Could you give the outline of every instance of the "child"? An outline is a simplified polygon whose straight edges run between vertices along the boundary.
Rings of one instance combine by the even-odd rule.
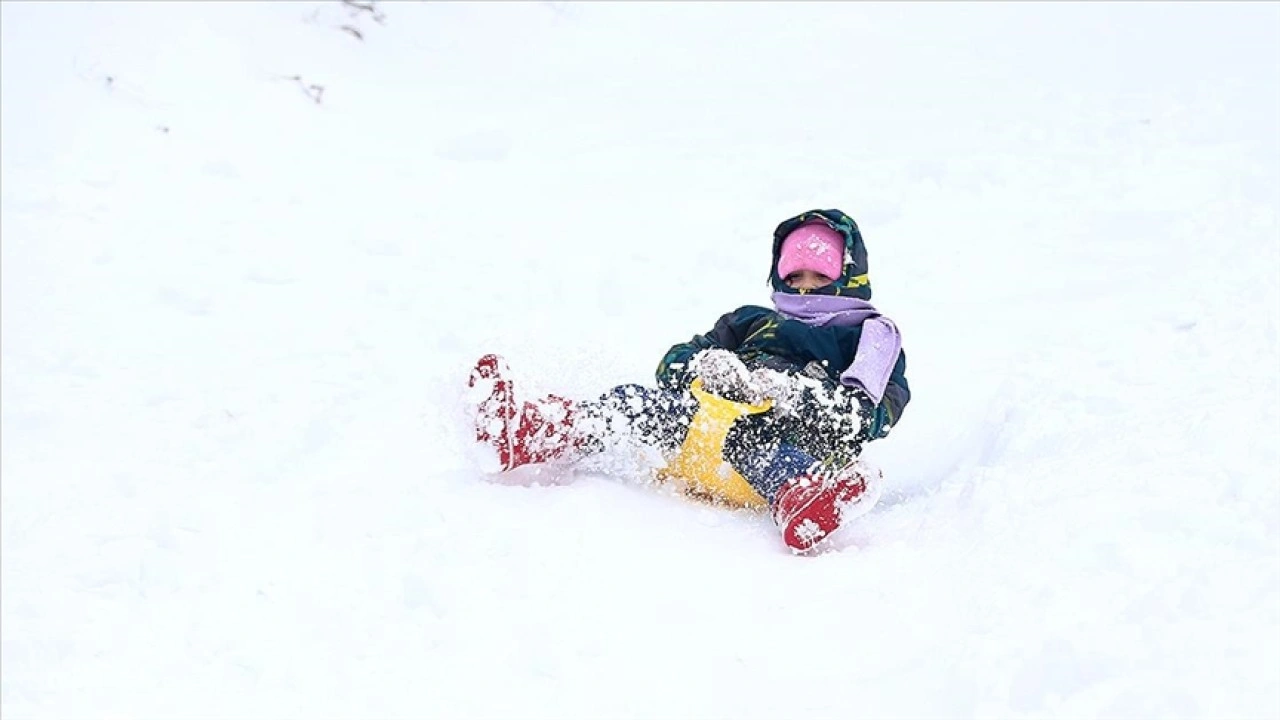
[[[485,355],[473,370],[469,383],[480,395],[476,418],[477,440],[495,451],[502,471],[532,463],[571,462],[605,451],[618,437],[630,437],[669,454],[679,447],[699,406],[689,389],[694,378],[700,379],[703,389],[727,399],[745,402],[772,401],[769,411],[736,419],[724,441],[722,456],[768,504],[785,542],[796,553],[813,548],[848,519],[869,509],[876,499],[874,480],[856,460],[864,443],[886,436],[911,398],[897,326],[871,306],[866,249],[855,221],[835,209],[809,211],[782,222],[774,232],[769,280],[774,309],[746,305],[720,317],[711,330],[670,348],[656,369],[657,389],[633,384],[617,387],[595,401],[576,402],[555,396],[517,403],[505,363],[495,355]]]

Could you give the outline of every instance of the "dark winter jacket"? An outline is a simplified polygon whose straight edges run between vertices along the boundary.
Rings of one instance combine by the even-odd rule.
[[[841,373],[853,362],[862,333],[862,326],[814,326],[784,316],[773,310],[758,306],[744,306],[722,316],[708,333],[694,336],[690,341],[673,346],[662,359],[656,372],[657,382],[666,387],[683,387],[688,383],[687,366],[690,359],[703,349],[722,348],[735,352],[749,368],[765,367],[785,372],[803,373],[809,367],[821,367],[832,384],[839,385]],[[900,351],[881,402],[874,410],[885,430],[897,422],[910,399],[910,391],[905,374],[906,364],[905,353]],[[873,437],[885,434],[877,431]]]

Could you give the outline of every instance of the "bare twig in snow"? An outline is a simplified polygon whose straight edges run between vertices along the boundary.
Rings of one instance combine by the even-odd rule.
[[[312,99],[317,104],[321,104],[324,91],[324,86],[316,84],[307,84],[300,75],[295,75],[287,78],[296,82],[306,95]]]
[[[359,2],[356,0],[342,0],[342,4],[351,9],[353,13],[366,12],[370,13],[374,21],[383,24],[385,20],[385,15],[376,8],[376,0],[368,0],[368,2]]]

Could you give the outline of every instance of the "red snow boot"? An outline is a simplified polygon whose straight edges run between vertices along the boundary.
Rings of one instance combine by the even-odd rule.
[[[527,464],[544,463],[563,458],[584,442],[572,433],[577,408],[570,400],[552,394],[538,401],[517,402],[506,362],[500,356],[489,354],[481,358],[471,372],[469,384],[475,394],[472,398],[477,401],[475,424],[477,442],[487,445],[496,451],[499,469],[506,471]]]
[[[811,549],[840,527],[843,523],[868,511],[877,502],[879,494],[879,472],[856,461],[840,469],[801,474],[786,482],[776,495],[773,511],[773,519],[782,532],[784,541],[795,553],[803,552]]]

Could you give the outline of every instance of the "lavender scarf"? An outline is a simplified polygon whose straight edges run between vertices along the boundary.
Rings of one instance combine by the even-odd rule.
[[[882,399],[888,381],[901,349],[901,336],[895,324],[888,318],[880,314],[870,302],[855,297],[822,295],[800,295],[774,291],[772,298],[777,311],[785,317],[813,326],[862,326],[862,335],[852,364],[840,374],[840,380],[843,385],[860,387],[878,404]]]

